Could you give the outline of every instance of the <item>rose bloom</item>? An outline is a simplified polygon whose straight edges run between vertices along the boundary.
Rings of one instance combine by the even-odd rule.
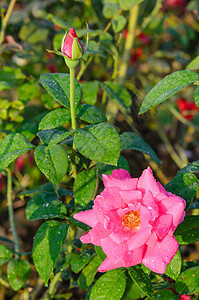
[[[187,100],[182,99],[178,99],[177,102],[178,107],[182,116],[186,119],[191,121],[196,113],[197,111],[198,113],[198,108],[196,104]]]
[[[126,170],[121,169],[112,171],[112,175],[102,175],[105,188],[101,194],[97,196],[92,209],[74,214],[74,218],[88,225],[92,228],[88,233],[81,237],[82,243],[90,243],[102,247],[102,249],[107,256],[98,269],[98,271],[103,272],[122,267],[128,267],[142,263],[154,272],[164,274],[166,267],[177,252],[178,248],[178,243],[173,235],[174,232],[179,223],[183,221],[185,213],[184,211],[186,203],[183,199],[165,190],[162,185],[157,182],[153,176],[151,169],[147,167],[139,178],[132,178]]]

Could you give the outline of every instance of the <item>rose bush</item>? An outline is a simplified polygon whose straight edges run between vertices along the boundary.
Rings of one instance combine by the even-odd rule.
[[[112,175],[103,175],[103,180],[105,188],[103,192],[95,198],[93,209],[74,214],[75,219],[88,225],[93,228],[85,235],[80,238],[83,243],[90,243],[102,247],[102,249],[107,256],[100,266],[98,271],[102,272],[121,267],[129,267],[137,264],[142,263],[156,273],[164,273],[165,269],[178,250],[178,244],[173,234],[179,223],[183,221],[185,214],[184,210],[186,205],[185,201],[181,198],[165,190],[162,185],[157,182],[153,176],[151,169],[148,167],[139,178],[132,178],[126,170],[121,169],[113,171]]]

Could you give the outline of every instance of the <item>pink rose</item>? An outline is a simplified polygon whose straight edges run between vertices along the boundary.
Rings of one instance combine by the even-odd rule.
[[[183,221],[185,214],[184,210],[187,203],[183,199],[165,190],[161,184],[157,183],[149,166],[139,178],[132,178],[126,170],[121,169],[113,171],[112,175],[103,175],[103,179],[105,188],[103,192],[95,198],[93,209],[74,214],[74,218],[88,225],[93,228],[87,234],[81,237],[82,243],[90,243],[102,247],[102,249],[107,256],[100,266],[98,271],[103,272],[122,267],[128,267],[142,263],[156,273],[164,273],[165,269],[178,250],[178,243],[173,235],[174,232],[179,223]]]
[[[71,28],[68,33],[68,34],[64,36],[62,43],[62,45],[61,49],[62,53],[71,59],[76,60],[80,58],[83,54],[84,50],[82,45],[74,29],[72,28]]]

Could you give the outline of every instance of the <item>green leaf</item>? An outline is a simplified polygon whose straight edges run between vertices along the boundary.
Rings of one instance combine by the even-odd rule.
[[[160,165],[161,163],[159,159],[151,147],[140,137],[134,133],[132,132],[126,132],[120,135],[122,150],[121,151],[129,149],[140,151],[150,156],[154,161]]]
[[[20,195],[25,195],[27,196],[37,194],[41,192],[46,192],[53,193],[55,190],[55,185],[50,182],[49,182],[45,184],[38,187],[38,188],[30,190],[25,191],[20,193],[19,195],[22,196]]]
[[[103,262],[106,258],[107,257],[106,254],[105,254],[100,246],[95,246],[95,249],[96,253]]]
[[[145,0],[119,0],[119,3],[122,9],[124,10],[128,10],[132,7],[139,4],[140,3],[144,1]]]
[[[47,221],[40,226],[35,236],[33,244],[33,258],[35,266],[41,278],[45,284],[48,284],[48,281],[57,259],[60,252],[66,236],[68,228],[68,224],[53,220],[49,220],[51,221]]]
[[[155,299],[160,300],[158,299],[165,300],[176,300],[176,296],[171,290],[167,289],[163,289],[161,290],[160,290],[154,293],[154,300],[157,300]]]
[[[6,263],[11,259],[13,254],[12,254],[11,250],[4,245],[0,244],[0,267]]]
[[[25,76],[22,72],[20,68],[14,68],[7,66],[6,66],[0,70],[0,75],[1,81],[6,82],[12,85],[16,84],[20,84],[24,81],[25,77]]]
[[[67,108],[70,108],[70,78],[69,74],[59,73],[49,74],[51,73],[47,73],[45,74],[41,74],[40,79],[41,84],[42,84],[49,94],[58,102],[62,105]],[[75,107],[77,107],[81,97],[81,90],[78,82],[76,78],[75,81],[75,92],[74,97]]]
[[[18,260],[14,259],[10,261],[9,262],[7,268],[8,279],[11,286],[13,290],[17,291],[18,290],[23,286],[28,279],[30,275],[31,271],[31,267],[28,261],[22,260]]]
[[[114,32],[118,33],[119,32],[125,27],[126,23],[127,22],[125,17],[121,15],[115,15],[112,20],[112,25]]]
[[[52,111],[45,115],[43,119],[41,121],[39,125],[39,130],[43,130],[56,128],[65,124],[70,120],[70,111],[66,109],[62,108],[58,108],[58,109]]]
[[[50,149],[51,148],[56,144],[60,142],[68,137],[76,131],[77,130],[71,130],[67,132],[59,132],[54,134],[50,140],[47,147],[46,146],[46,150]]]
[[[6,242],[14,244],[15,243],[11,240],[5,237],[1,236],[0,235],[0,240]]]
[[[4,138],[4,139],[0,141],[0,173],[14,160],[22,154],[26,152],[31,149],[35,148],[35,146],[28,141],[22,134],[16,133],[12,133],[8,135]]]
[[[182,260],[181,255],[179,249],[176,254],[173,258],[169,264],[166,268],[165,275],[169,276],[171,279],[176,280],[180,273],[182,265]]]
[[[194,100],[197,106],[199,107],[199,86],[197,86],[194,92]]]
[[[131,300],[144,299],[142,298],[146,295],[145,294],[141,292],[141,291],[136,284],[132,281],[131,277],[127,274],[127,283],[125,292],[122,298],[122,300]]]
[[[94,279],[95,275],[97,272],[97,270],[102,262],[100,258],[97,256],[95,256],[82,271],[78,279],[79,288],[81,289],[85,289],[90,286]]]
[[[84,249],[86,250],[81,250],[79,254],[75,252],[72,258],[71,264],[71,268],[73,272],[78,273],[90,262],[95,255],[93,249]]]
[[[178,171],[177,175],[187,172],[194,173],[199,173],[199,160],[197,161],[195,161],[191,163],[188,163],[185,167]]]
[[[45,149],[45,145],[39,145],[36,149],[34,154],[35,160],[36,163],[38,167],[50,181],[56,185],[58,185],[61,180],[62,180],[66,173],[68,168],[68,159],[67,154],[63,148],[59,145],[55,145],[50,149],[46,151]]]
[[[48,144],[51,140],[52,138],[53,140],[54,135],[57,136],[62,134],[66,132],[64,131],[63,131],[55,129],[48,129],[50,130],[46,129],[48,130],[42,130],[37,133],[37,135],[40,139],[43,144]]]
[[[15,86],[13,85],[15,84],[4,81],[0,81],[0,91],[7,89],[11,89]]]
[[[175,283],[175,288],[178,293],[182,295],[185,294],[194,294],[199,292],[199,266],[197,266],[188,269],[180,274],[180,275]]]
[[[121,299],[125,290],[126,284],[126,277],[124,273],[124,269],[119,269],[113,270],[107,272],[100,277],[96,282],[91,291],[90,298],[90,300],[97,300],[102,299],[117,300]]]
[[[56,193],[44,192],[42,192],[30,199],[26,207],[26,215],[27,219],[32,221],[35,220],[53,218],[57,217],[60,218],[65,218],[67,213],[66,207],[62,202],[58,200],[58,197]]]
[[[191,173],[178,173],[165,187],[166,190],[183,198],[186,202],[187,203],[186,210],[188,209],[197,191],[199,185],[199,181],[195,175]]]
[[[147,95],[144,100],[141,106],[139,114],[141,114],[145,112],[156,105],[163,102],[164,101],[181,90],[198,80],[199,80],[199,74],[196,73],[192,71],[186,70],[182,70],[184,71],[178,71],[171,74],[162,79]]]
[[[91,170],[84,170],[78,174],[74,182],[74,194],[76,202],[84,207],[85,206],[92,200],[96,189],[97,178],[96,177],[96,171],[93,169],[89,169]]]
[[[104,5],[103,10],[104,11],[102,11],[105,18],[110,18],[117,14],[120,9],[120,6],[114,3],[108,3]]]
[[[80,129],[75,133],[74,137],[74,141],[75,145],[80,153],[86,157],[95,161],[108,164],[117,165],[118,158],[120,153],[121,144],[120,140],[119,135],[115,128],[110,125],[105,123],[101,123],[91,127],[87,130]]]
[[[82,92],[82,101],[88,104],[93,105],[97,102],[97,95],[99,87],[99,82],[97,81],[88,81],[90,82],[80,83],[80,84]]]
[[[18,98],[18,99],[24,103],[26,103],[30,100],[36,96],[39,91],[39,89],[38,84],[37,86],[35,82],[27,82],[22,85],[21,85],[17,88]]]
[[[100,84],[102,88],[112,100],[115,100],[119,102],[121,106],[125,108],[128,110],[130,107],[132,103],[131,97],[127,89],[122,85],[115,82],[103,82],[105,83],[100,83]]]
[[[134,266],[129,268],[128,267],[128,271],[130,276],[135,283],[140,289],[144,294],[145,294],[151,299],[153,295],[152,284],[151,286],[150,276],[149,276],[146,274],[145,273],[140,266]]]
[[[187,66],[186,69],[192,70],[196,70],[199,69],[199,55],[193,59]]]
[[[186,215],[183,222],[179,224],[174,234],[179,244],[190,244],[199,241],[199,216],[191,215]]]
[[[102,178],[102,174],[110,175],[114,169],[119,169],[121,168],[127,170],[130,174],[130,170],[127,160],[121,155],[120,154],[118,161],[117,166],[109,165],[107,164],[97,163],[97,170],[100,177]]]
[[[88,123],[94,124],[104,122],[108,121],[105,115],[100,109],[95,106],[87,104],[83,104],[78,107],[77,116],[79,118],[84,121]]]

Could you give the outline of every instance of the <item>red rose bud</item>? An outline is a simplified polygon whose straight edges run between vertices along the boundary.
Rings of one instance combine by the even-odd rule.
[[[83,47],[79,39],[76,34],[75,30],[72,27],[67,35],[65,33],[65,35],[62,41],[62,45],[61,50],[64,55],[73,60],[78,60],[83,55],[84,51]]]
[[[182,116],[186,119],[188,120],[192,120],[194,116],[198,110],[198,108],[196,104],[191,102],[187,100],[182,99],[178,99],[177,102],[178,107]]]

